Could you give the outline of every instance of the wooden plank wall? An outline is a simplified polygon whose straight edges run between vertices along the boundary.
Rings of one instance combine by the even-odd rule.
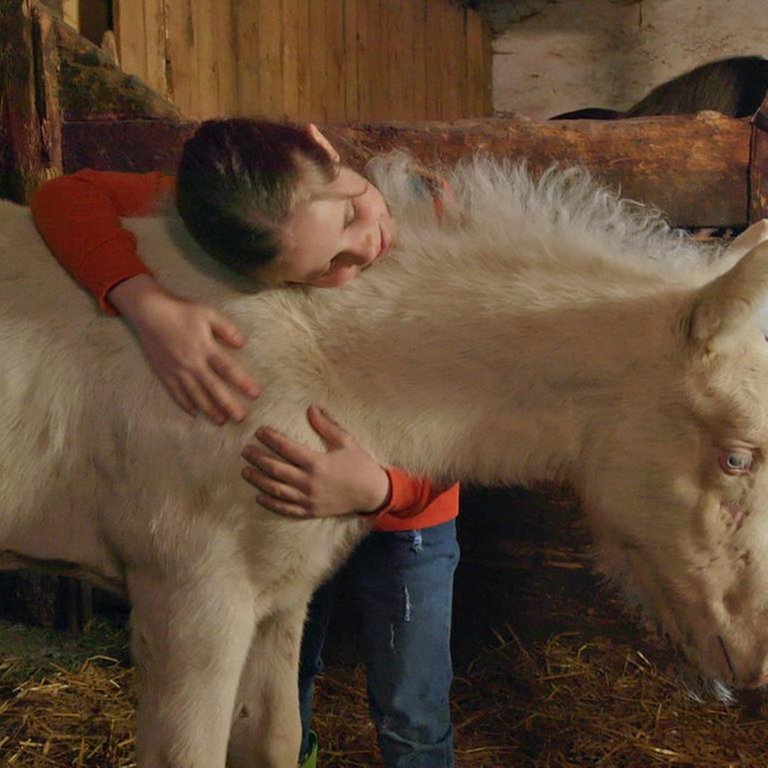
[[[115,0],[114,17],[122,67],[174,101],[187,117],[199,119],[223,115],[258,114],[274,118],[321,121],[451,119],[492,114],[490,30],[477,14],[453,0]]]

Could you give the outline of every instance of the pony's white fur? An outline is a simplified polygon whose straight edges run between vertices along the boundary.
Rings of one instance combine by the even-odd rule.
[[[381,161],[373,173],[400,222],[399,247],[351,284],[335,291],[276,290],[257,295],[202,255],[174,217],[128,221],[159,279],[182,295],[214,304],[234,320],[249,339],[240,359],[264,390],[244,424],[219,428],[186,416],[165,395],[122,322],[107,318],[61,271],[37,236],[27,209],[0,203],[0,353],[5,361],[0,380],[0,565],[52,561],[76,563],[83,573],[131,595],[134,654],[144,675],[138,715],[139,765],[211,768],[257,766],[294,767],[298,748],[296,681],[298,647],[307,598],[367,530],[361,519],[291,521],[262,510],[240,475],[239,449],[264,422],[319,448],[304,414],[307,404],[320,403],[382,461],[443,480],[522,484],[551,477],[568,481],[583,493],[601,557],[707,674],[752,684],[768,671],[767,527],[756,513],[766,499],[762,452],[767,441],[768,354],[753,320],[768,274],[764,248],[752,252],[716,282],[710,282],[766,235],[762,229],[727,254],[705,249],[668,228],[657,214],[597,188],[583,171],[550,172],[534,183],[522,168],[478,158],[449,172],[454,198],[446,200],[446,223],[437,226],[429,199],[414,197],[403,156]],[[718,464],[718,450],[737,444],[755,450],[755,466],[749,475],[727,475]]]

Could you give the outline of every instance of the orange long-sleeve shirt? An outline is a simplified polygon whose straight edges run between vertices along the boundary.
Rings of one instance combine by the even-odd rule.
[[[104,310],[113,315],[118,314],[108,301],[109,291],[120,282],[136,275],[151,273],[139,256],[135,236],[121,226],[120,218],[155,214],[164,209],[172,198],[175,185],[174,177],[158,173],[138,174],[84,170],[43,183],[29,203],[36,225],[56,258],[82,285],[96,297]],[[388,468],[391,494],[387,507],[376,516],[375,529],[386,531],[411,530],[431,527],[455,518],[458,513],[459,488],[458,483],[445,490],[436,489],[427,478],[415,478],[398,469]]]

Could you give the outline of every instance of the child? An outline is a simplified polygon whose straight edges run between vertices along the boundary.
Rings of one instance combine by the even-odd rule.
[[[120,226],[120,216],[155,214],[167,206],[175,191],[177,209],[191,235],[212,258],[267,285],[287,284],[334,288],[353,279],[388,251],[397,231],[381,192],[371,182],[339,162],[338,154],[314,125],[302,130],[292,126],[242,119],[204,122],[184,147],[176,179],[159,174],[122,174],[85,171],[43,184],[30,202],[36,224],[57,258],[98,299],[105,312],[122,315],[134,331],[151,366],[176,402],[191,415],[201,411],[218,424],[245,418],[244,397],[257,397],[259,388],[225,349],[238,349],[244,341],[234,324],[210,307],[185,300],[158,285],[137,254],[135,238]],[[312,451],[267,428],[255,434],[269,452],[254,443],[244,448],[244,479],[259,489],[258,503],[278,513],[297,517],[370,514],[374,529],[347,565],[361,596],[370,707],[387,767],[442,768],[454,765],[448,695],[451,682],[450,631],[453,574],[459,558],[454,526],[458,507],[458,485],[443,491],[393,468],[384,469],[348,434],[313,406],[308,419],[329,448],[325,454]],[[320,590],[313,602],[302,648],[300,696],[303,729],[301,763],[307,767],[316,763],[316,740],[310,730],[312,690],[327,626],[333,583]],[[429,183],[415,185],[426,195]]]

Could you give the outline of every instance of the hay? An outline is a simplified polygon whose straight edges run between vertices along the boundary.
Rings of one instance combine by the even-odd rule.
[[[485,650],[455,681],[453,696],[457,768],[498,768],[502,766],[527,766],[539,768],[637,768],[665,766],[712,768],[757,768],[768,766],[767,723],[760,711],[746,714],[743,707],[710,702],[703,704],[691,700],[678,682],[672,658],[666,658],[662,669],[651,663],[644,649],[601,637],[588,639],[580,633],[567,633],[530,648],[523,645],[511,626],[498,632],[496,646]],[[345,768],[367,768],[380,764],[375,753],[375,734],[367,718],[363,667],[358,666],[350,671],[334,671],[318,683],[318,725],[325,754],[323,765]]]
[[[130,694],[133,672],[114,659],[106,657],[92,657],[74,671],[50,664],[39,676],[15,686],[0,686],[0,760],[3,766],[18,768],[52,766],[90,766],[127,768],[133,764],[133,700]]]
[[[645,636],[620,602],[591,575],[584,552],[587,540],[578,523],[578,504],[572,497],[549,488],[542,494],[489,493],[464,500],[466,510],[462,517],[462,564],[457,575],[454,636],[456,677],[452,697],[456,744],[456,768],[657,768],[662,765],[692,768],[765,768],[768,764],[768,728],[761,694],[744,695],[736,705],[693,701],[677,678],[678,664],[666,647]],[[11,682],[17,659],[0,651],[0,765],[15,768],[127,768],[133,764],[133,723],[132,670],[101,652],[67,669],[61,660],[40,662],[38,673]],[[367,708],[364,671],[356,644],[356,627],[342,595],[343,611],[338,612],[328,638],[326,673],[317,680],[315,726],[320,736],[320,765],[324,768],[370,768],[381,765]],[[112,636],[108,644],[119,647],[125,640]]]
[[[744,708],[714,703],[699,704],[689,699],[674,676],[671,658],[658,668],[640,648],[600,637],[589,639],[579,633],[565,633],[539,645],[526,648],[510,625],[497,632],[495,645],[484,650],[457,678],[453,695],[457,768],[498,768],[502,766],[633,768],[664,766],[699,766],[709,768],[748,768],[768,765],[766,722],[762,715],[744,720]],[[132,671],[110,658],[94,657],[72,672],[52,665],[40,678],[0,690],[0,765],[16,768],[81,766],[130,768],[133,764],[133,699],[131,695]],[[361,665],[331,670],[318,681],[316,725],[321,735],[321,765],[342,768],[368,768],[379,764],[375,746],[375,733],[367,715],[364,669]]]

